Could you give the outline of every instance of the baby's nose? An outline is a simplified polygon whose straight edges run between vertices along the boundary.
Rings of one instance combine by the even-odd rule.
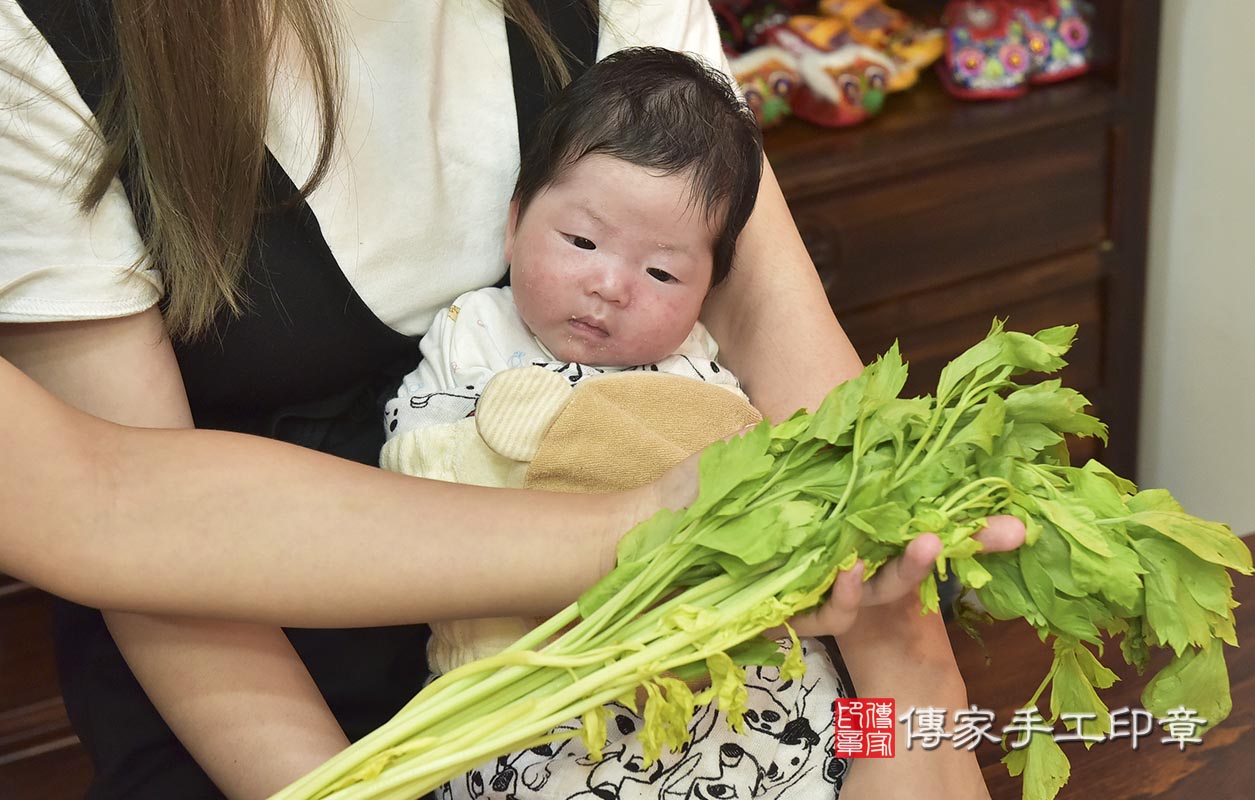
[[[627,281],[621,270],[613,268],[605,268],[597,270],[589,276],[587,287],[589,293],[596,295],[605,302],[618,305],[626,304],[630,293]]]

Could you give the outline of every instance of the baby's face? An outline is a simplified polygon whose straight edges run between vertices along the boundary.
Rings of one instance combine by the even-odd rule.
[[[654,362],[675,352],[695,325],[712,277],[714,234],[699,203],[690,202],[690,183],[684,175],[663,176],[605,155],[591,155],[580,160],[533,199],[520,220],[513,208],[507,234],[506,251],[516,305],[526,325],[559,360],[591,365],[630,366]]]

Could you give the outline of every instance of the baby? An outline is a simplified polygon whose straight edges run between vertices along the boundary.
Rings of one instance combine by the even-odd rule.
[[[532,450],[512,454],[509,435],[485,448],[474,426],[489,380],[514,368],[532,367],[532,374],[573,386],[617,372],[640,370],[690,377],[741,395],[736,379],[716,361],[718,347],[697,318],[708,291],[729,275],[737,239],[754,206],[762,168],[761,137],[754,120],[722,74],[681,53],[645,48],[619,52],[594,65],[562,91],[541,120],[533,145],[523,156],[507,227],[505,250],[513,286],[468,292],[439,314],[420,344],[423,360],[385,409],[389,440],[381,459],[386,468],[437,479],[519,486]],[[845,765],[832,757],[833,699],[843,694],[837,674],[818,642],[804,641],[809,672],[800,681],[780,681],[775,668],[750,669],[747,735],[732,734],[719,711],[701,710],[691,726],[693,741],[679,754],[666,753],[646,770],[637,736],[642,719],[626,707],[613,705],[610,738],[600,761],[591,761],[578,738],[501,758],[442,788],[445,798],[520,797],[835,797]],[[526,631],[532,620],[486,620],[434,624],[429,656],[434,672],[498,651]],[[521,430],[534,423],[530,413],[516,423]]]

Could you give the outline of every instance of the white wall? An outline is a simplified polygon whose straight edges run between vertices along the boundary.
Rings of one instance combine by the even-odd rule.
[[[1191,513],[1229,523],[1239,533],[1255,532],[1255,49],[1255,3],[1250,0],[1164,0],[1153,182],[1145,365],[1140,445],[1139,484],[1169,488]]]

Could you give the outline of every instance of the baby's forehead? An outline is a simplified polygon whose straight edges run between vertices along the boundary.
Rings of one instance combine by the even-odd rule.
[[[683,187],[678,200],[685,210],[698,212],[694,217],[695,221],[699,219],[713,230],[723,225],[728,212],[727,203],[710,198],[704,188],[696,169],[691,166],[676,170],[671,170],[638,164],[630,160],[599,152],[591,152],[563,161],[557,169],[552,180],[541,189],[542,194],[552,189],[567,186],[576,174],[605,173],[627,170],[652,179],[673,181],[679,178]],[[597,218],[601,216],[589,198],[576,198],[572,203],[576,210],[586,211],[589,217]],[[618,194],[616,187],[610,186],[610,194]]]

